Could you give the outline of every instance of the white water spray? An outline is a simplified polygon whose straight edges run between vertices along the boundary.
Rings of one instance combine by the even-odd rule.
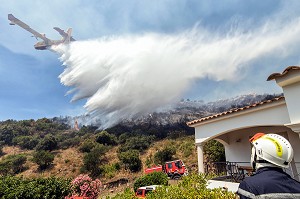
[[[87,98],[85,109],[99,120],[102,128],[107,128],[122,120],[152,112],[166,105],[178,101],[194,80],[207,77],[216,81],[225,80],[236,81],[239,73],[243,67],[249,67],[249,63],[262,56],[269,55],[286,56],[299,45],[300,25],[299,18],[289,23],[267,23],[263,26],[251,31],[245,32],[237,31],[229,33],[214,33],[199,27],[178,34],[168,35],[164,34],[146,33],[142,35],[134,35],[107,37],[96,40],[72,42],[69,46],[58,46],[54,50],[61,54],[60,59],[66,67],[63,73],[59,76],[62,84],[74,88],[68,93],[74,93],[73,100]]]

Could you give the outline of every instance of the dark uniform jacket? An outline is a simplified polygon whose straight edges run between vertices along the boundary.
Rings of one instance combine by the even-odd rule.
[[[286,173],[280,168],[270,167],[264,167],[257,170],[256,174],[251,177],[246,178],[240,183],[239,188],[237,193],[240,197],[242,199],[254,198],[261,199],[300,199],[300,182],[293,179]]]

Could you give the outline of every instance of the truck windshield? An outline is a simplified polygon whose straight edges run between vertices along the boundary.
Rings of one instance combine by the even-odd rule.
[[[136,192],[136,195],[139,196],[143,195],[143,190],[142,189],[138,189]]]
[[[176,167],[178,168],[182,168],[182,165],[180,161],[176,161],[178,162],[175,162]]]

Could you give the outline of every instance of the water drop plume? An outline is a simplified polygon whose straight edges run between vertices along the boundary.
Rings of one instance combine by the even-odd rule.
[[[106,37],[93,40],[72,42],[68,47],[61,45],[53,49],[60,54],[60,59],[65,67],[64,71],[59,77],[62,84],[71,88],[69,92],[73,94],[73,100],[86,99],[85,109],[92,115],[97,118],[102,128],[107,128],[124,119],[132,118],[155,111],[160,108],[178,101],[190,87],[194,81],[203,78],[208,78],[215,81],[225,80],[232,81],[238,81],[239,72],[245,67],[249,67],[251,62],[263,56],[287,56],[299,46],[300,25],[298,18],[288,23],[276,22],[268,22],[250,31],[246,31],[239,28],[233,31],[210,31],[200,26],[180,33],[169,34],[147,33],[136,35],[126,35]]]

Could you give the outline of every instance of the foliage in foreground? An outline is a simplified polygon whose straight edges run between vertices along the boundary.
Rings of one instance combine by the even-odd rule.
[[[53,177],[47,178],[27,179],[20,177],[4,176],[6,177],[0,177],[0,198],[11,199],[43,199],[41,198],[54,199],[63,198],[71,193],[70,184],[70,179],[55,178]]]
[[[140,187],[150,185],[168,185],[168,178],[166,174],[162,172],[154,172],[140,177],[135,181],[134,185],[134,189],[135,191]]]
[[[202,199],[233,199],[236,197],[234,193],[225,191],[220,188],[218,189],[207,189],[206,186],[207,179],[203,175],[193,174],[183,178],[183,180],[176,185],[167,186],[163,186],[158,188],[153,192],[147,195],[147,199],[189,199],[193,198]],[[130,199],[134,198],[134,191],[127,189],[123,193],[119,194],[114,197],[110,198],[111,199]]]

